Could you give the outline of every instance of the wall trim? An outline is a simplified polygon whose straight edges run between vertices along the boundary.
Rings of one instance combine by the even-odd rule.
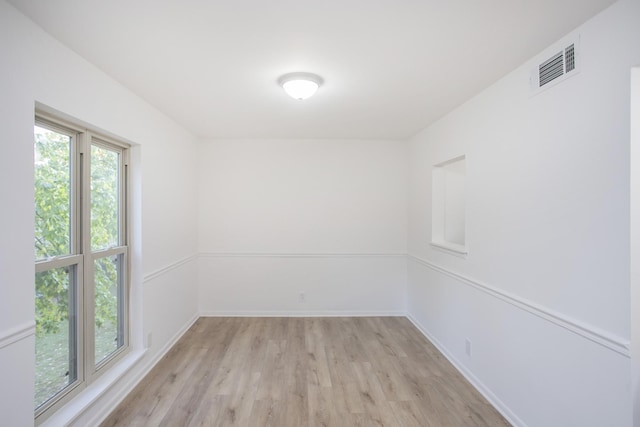
[[[202,258],[234,258],[238,257],[251,258],[386,258],[390,257],[397,258],[404,258],[408,255],[405,253],[342,253],[338,252],[324,253],[295,253],[245,252],[202,252],[198,255]]]
[[[197,259],[199,254],[193,254],[193,255],[183,258],[164,267],[143,276],[143,283],[151,281],[163,275],[188,263]]]
[[[35,321],[30,321],[0,333],[0,349],[4,348],[24,339],[29,337],[35,335]]]
[[[444,355],[447,359],[490,403],[511,424],[516,427],[526,427],[526,424],[500,399],[480,380],[451,354],[444,345],[443,345],[425,328],[411,315],[407,313],[406,317],[425,337],[429,341]]]
[[[366,311],[362,312],[344,311],[206,311],[199,314],[203,317],[405,317],[407,312],[401,311]]]
[[[559,326],[582,337],[617,353],[627,358],[630,358],[630,341],[562,314],[558,313],[553,310],[496,288],[432,263],[413,255],[408,254],[408,258],[413,261],[452,278],[532,314],[557,326]]]

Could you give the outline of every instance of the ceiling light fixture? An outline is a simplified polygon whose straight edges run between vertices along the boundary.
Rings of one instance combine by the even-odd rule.
[[[310,73],[296,72],[283,75],[278,81],[288,95],[295,99],[302,100],[311,97],[317,90],[323,81],[320,76]]]

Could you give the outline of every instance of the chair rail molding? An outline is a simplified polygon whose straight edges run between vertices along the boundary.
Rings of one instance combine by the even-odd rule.
[[[627,358],[630,358],[630,341],[606,331],[585,323],[577,319],[558,313],[553,310],[509,293],[489,285],[455,272],[413,255],[408,255],[409,260],[424,266],[432,270],[448,276],[460,282],[472,287],[530,313],[540,318],[574,333],[582,337],[617,353]]]
[[[0,349],[4,348],[15,343],[36,334],[35,333],[35,321],[31,321],[14,327],[5,331],[0,332]]]

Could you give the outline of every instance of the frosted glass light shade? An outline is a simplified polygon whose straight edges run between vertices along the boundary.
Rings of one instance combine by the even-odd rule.
[[[282,76],[278,81],[288,95],[295,99],[302,100],[311,97],[318,89],[322,81],[319,76],[309,73],[293,73]]]
[[[301,100],[306,99],[313,95],[318,89],[318,84],[314,82],[306,80],[292,80],[283,84],[283,87],[286,93],[293,98]]]

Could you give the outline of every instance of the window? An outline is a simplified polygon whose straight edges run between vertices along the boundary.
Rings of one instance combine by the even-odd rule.
[[[466,182],[466,159],[464,155],[451,160],[435,165],[432,172],[432,245],[457,253],[467,254],[466,241],[466,197],[465,192]]]
[[[40,420],[83,388],[118,359],[128,349],[128,271],[127,200],[128,146],[72,125],[37,114],[34,131],[35,231],[36,378],[34,403],[36,420]]]

